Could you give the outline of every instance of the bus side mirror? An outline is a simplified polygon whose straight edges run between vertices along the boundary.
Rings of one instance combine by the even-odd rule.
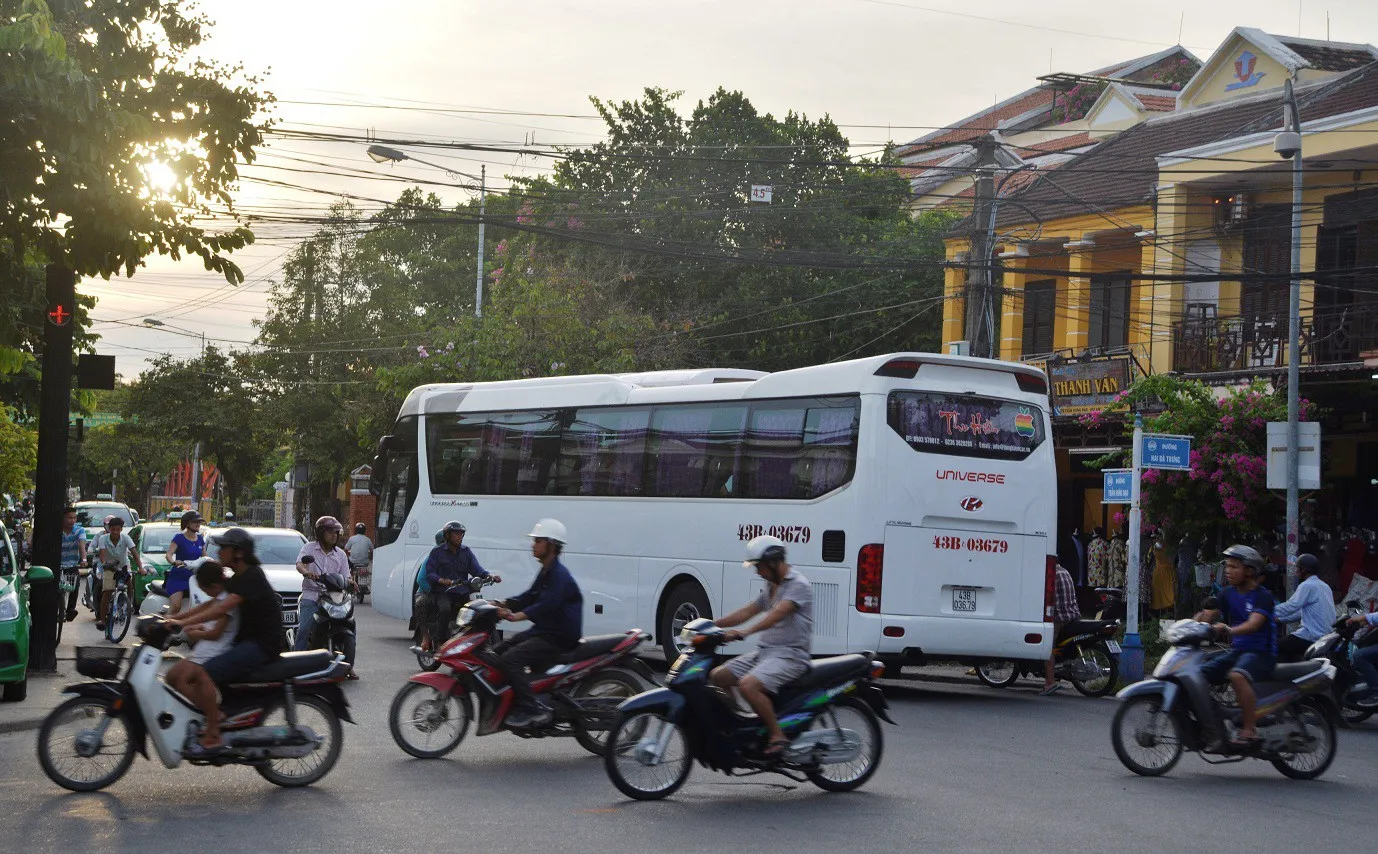
[[[368,488],[370,493],[376,496],[380,496],[387,479],[386,467],[388,453],[395,444],[395,437],[391,435],[384,435],[378,442],[376,455],[372,465]]]

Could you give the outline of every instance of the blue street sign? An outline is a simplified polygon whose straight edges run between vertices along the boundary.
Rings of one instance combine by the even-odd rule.
[[[1142,467],[1149,468],[1189,471],[1191,467],[1190,462],[1191,437],[1156,434],[1143,434]]]
[[[1132,469],[1114,469],[1112,470],[1103,470],[1103,493],[1102,504],[1129,504],[1132,499]]]

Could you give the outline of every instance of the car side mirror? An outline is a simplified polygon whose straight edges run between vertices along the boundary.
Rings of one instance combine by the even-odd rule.
[[[30,583],[41,582],[48,582],[54,580],[54,574],[50,568],[43,566],[36,565],[30,567],[26,574],[26,578]]]

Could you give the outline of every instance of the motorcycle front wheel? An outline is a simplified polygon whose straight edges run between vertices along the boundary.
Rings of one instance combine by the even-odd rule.
[[[323,741],[318,748],[305,756],[271,759],[255,767],[258,773],[273,784],[289,788],[306,786],[318,781],[328,774],[338,760],[342,750],[343,730],[341,722],[330,703],[317,695],[297,695],[295,703],[298,726],[307,727]],[[265,712],[259,727],[289,727],[283,702],[278,701]]]
[[[575,701],[586,701],[601,702],[609,707],[610,712],[622,701],[641,693],[650,687],[633,673],[616,668],[609,668],[593,674],[578,685],[574,693]],[[581,721],[576,726],[575,735],[579,744],[591,753],[602,756],[607,746],[608,730],[590,729]]]
[[[39,733],[37,749],[41,767],[52,781],[71,791],[86,792],[102,789],[114,783],[124,775],[134,759],[135,747],[122,715],[108,716],[111,701],[104,698],[78,697],[62,703],[44,721]],[[109,719],[103,733],[99,733],[100,725]]]
[[[126,635],[131,623],[131,609],[128,594],[123,591],[118,591],[111,602],[111,609],[107,619],[106,636],[109,641],[116,644],[121,643]]]
[[[861,742],[858,756],[850,762],[822,765],[806,772],[809,779],[822,789],[833,792],[852,791],[867,782],[877,769],[883,753],[883,738],[878,719],[870,706],[860,699],[849,697],[841,700],[816,719],[814,728],[854,730],[860,736]]]
[[[1087,697],[1104,697],[1113,691],[1118,681],[1118,666],[1117,659],[1111,655],[1107,646],[1101,642],[1082,649],[1082,663],[1095,666],[1099,675],[1094,678],[1085,680],[1073,678],[1072,682],[1077,691]]]
[[[453,695],[421,683],[409,682],[402,686],[394,698],[389,713],[389,725],[394,740],[403,751],[416,758],[431,759],[443,757],[454,750],[466,735],[471,719],[470,705],[466,697]]]
[[[665,798],[680,788],[687,779],[692,768],[692,759],[684,733],[677,724],[652,711],[640,711],[619,720],[608,737],[604,759],[605,769],[610,779],[623,794],[636,800],[656,800]]]
[[[1170,770],[1179,760],[1183,750],[1181,723],[1176,715],[1162,710],[1158,696],[1138,696],[1125,701],[1117,711],[1112,722],[1112,743],[1117,756],[1126,768],[1142,776],[1159,776]]]
[[[978,680],[989,687],[998,688],[1005,688],[1014,684],[1019,678],[1019,669],[1015,662],[1006,660],[986,661],[976,667],[976,675]]]
[[[1312,700],[1307,700],[1292,708],[1288,715],[1289,723],[1298,730],[1288,737],[1300,751],[1281,753],[1272,762],[1275,768],[1284,775],[1293,779],[1308,780],[1317,778],[1325,772],[1333,761],[1336,751],[1336,731],[1333,723],[1319,704]]]

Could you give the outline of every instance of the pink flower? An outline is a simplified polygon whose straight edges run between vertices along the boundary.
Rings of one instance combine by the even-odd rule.
[[[429,358],[430,355],[427,349],[424,345],[418,345],[416,349],[419,356],[424,359]]]

